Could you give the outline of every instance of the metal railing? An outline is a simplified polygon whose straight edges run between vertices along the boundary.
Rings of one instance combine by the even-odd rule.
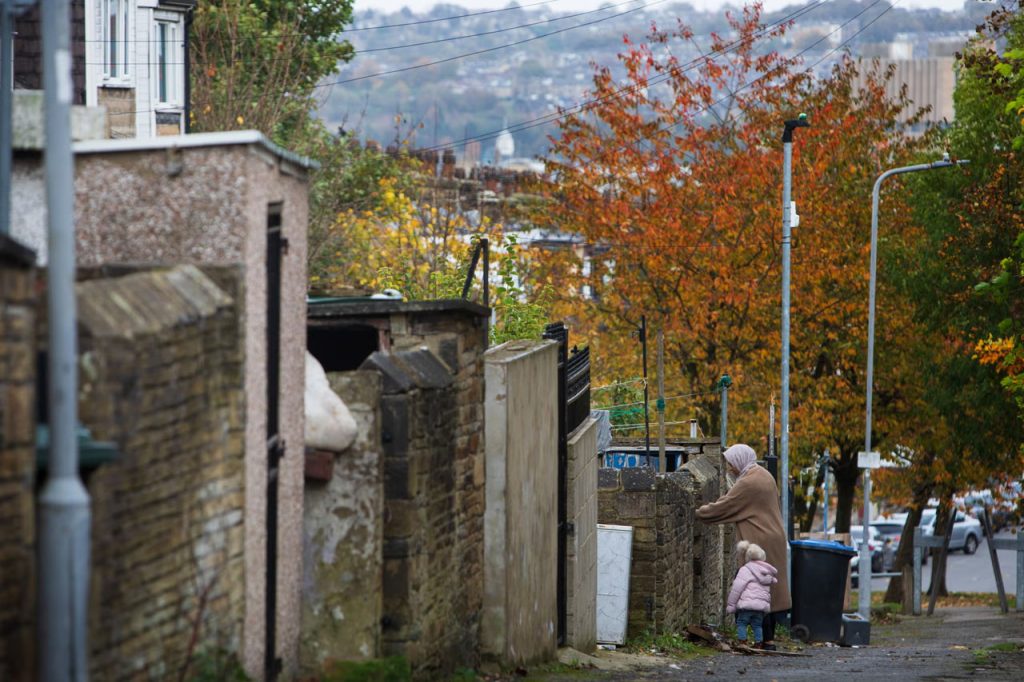
[[[462,291],[461,298],[465,299],[468,298],[476,271],[477,266],[481,256],[483,260],[481,280],[483,305],[489,308],[489,240],[485,237],[481,237],[476,243],[473,250],[469,267],[467,271]]]

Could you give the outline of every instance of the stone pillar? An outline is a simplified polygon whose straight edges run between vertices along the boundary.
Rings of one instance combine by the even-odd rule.
[[[485,355],[486,406],[485,413],[486,503],[484,521],[484,602],[481,636],[482,654],[510,664],[523,665],[555,657],[557,641],[557,585],[558,451],[557,344],[550,341],[512,341],[490,350]]]

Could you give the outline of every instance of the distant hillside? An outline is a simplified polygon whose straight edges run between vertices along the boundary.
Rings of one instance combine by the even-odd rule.
[[[592,62],[614,67],[624,34],[641,41],[654,21],[659,27],[674,27],[678,19],[693,28],[698,46],[707,46],[709,33],[725,27],[724,14],[698,11],[686,3],[667,2],[646,8],[640,3],[618,1],[586,13],[556,11],[557,4],[451,19],[447,18],[472,12],[455,4],[438,5],[429,13],[367,11],[357,14],[353,29],[399,24],[408,25],[382,29],[349,31],[345,36],[357,49],[357,57],[328,82],[335,82],[434,62],[438,64],[326,87],[321,114],[329,124],[384,144],[409,137],[416,146],[430,146],[498,132],[502,127],[536,119],[582,100],[591,80]],[[877,51],[878,45],[898,40],[913,45],[914,55],[926,56],[930,39],[969,35],[994,6],[987,2],[967,2],[961,12],[893,8],[854,37],[860,29],[889,7],[888,2],[835,0],[801,13],[786,39],[773,47],[794,54],[825,38],[803,56],[810,61],[841,45],[855,54]],[[556,125],[536,126],[514,134],[514,157],[531,157],[543,154],[548,147],[547,136],[556,133]],[[493,160],[495,136],[473,145],[455,144],[457,152],[485,162]],[[764,15],[765,23],[778,22],[806,5],[798,4]],[[502,46],[545,34],[552,34],[507,48]]]

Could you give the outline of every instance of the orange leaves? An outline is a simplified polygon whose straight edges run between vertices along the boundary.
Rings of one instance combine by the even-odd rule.
[[[535,221],[584,237],[593,271],[605,273],[592,281],[596,298],[583,300],[569,286],[560,304],[583,334],[603,347],[594,380],[628,375],[637,362],[626,335],[642,314],[666,332],[667,391],[688,392],[708,389],[723,372],[745,380],[736,384],[738,409],[729,419],[738,436],[753,439],[762,431],[769,395],[778,389],[780,335],[781,121],[807,109],[812,115],[812,127],[801,131],[794,149],[794,199],[798,204],[802,224],[794,231],[792,315],[794,427],[803,448],[815,447],[861,432],[869,208],[874,169],[889,163],[910,148],[894,131],[901,106],[879,100],[885,88],[873,87],[874,97],[850,97],[858,69],[847,61],[828,81],[815,83],[775,52],[766,51],[758,35],[760,10],[751,8],[732,20],[733,34],[715,38],[720,54],[684,70],[670,53],[675,43],[686,45],[693,36],[687,28],[651,34],[656,50],[637,44],[621,57],[628,73],[624,82],[613,81],[608,69],[599,69],[593,84],[594,107],[566,119],[551,151],[557,162],[558,196]],[[903,307],[892,303],[879,310],[886,323],[912,334]],[[887,235],[898,235],[909,226],[898,214],[886,220]],[[896,210],[898,197],[886,197],[886,206]],[[554,280],[573,276],[564,270]]]

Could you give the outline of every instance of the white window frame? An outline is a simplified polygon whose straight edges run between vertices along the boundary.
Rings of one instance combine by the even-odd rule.
[[[100,15],[100,28],[102,76],[104,84],[130,84],[135,65],[132,61],[133,49],[134,5],[132,0],[96,0]],[[111,7],[116,13],[116,19],[112,34],[110,19]],[[112,54],[116,59],[111,59]]]
[[[184,26],[183,17],[180,13],[164,12],[155,12],[151,28],[151,48],[150,61],[152,65],[151,82],[151,98],[154,110],[169,111],[167,110],[181,111],[184,107],[184,58]],[[162,96],[160,89],[162,77],[166,84],[166,96]],[[161,40],[161,29],[166,32]],[[161,65],[161,55],[163,55],[163,65]]]

